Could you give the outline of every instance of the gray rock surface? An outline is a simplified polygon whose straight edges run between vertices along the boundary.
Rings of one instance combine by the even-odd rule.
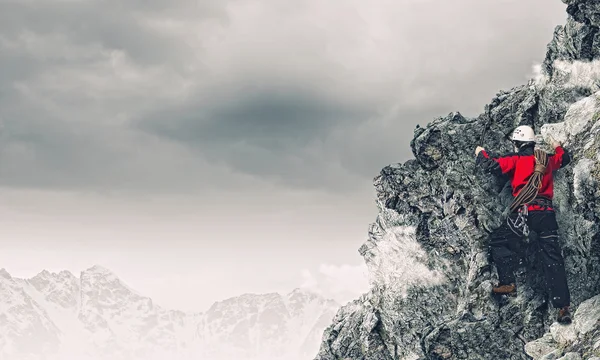
[[[596,356],[600,356],[600,294],[581,303],[575,313],[573,325],[567,326],[563,326],[556,323],[550,327],[550,332],[546,334],[541,338],[528,343],[525,347],[527,353],[535,359],[552,359],[553,354],[565,354],[561,357],[556,357],[556,359],[568,360],[575,359],[590,359]]]
[[[518,274],[518,296],[512,299],[494,298],[489,294],[497,276],[488,256],[489,233],[498,226],[511,200],[510,190],[505,181],[495,179],[474,167],[474,151],[477,144],[498,153],[513,151],[505,137],[516,125],[531,124],[540,135],[541,146],[551,137],[561,141],[572,154],[572,163],[555,174],[555,204],[558,208],[558,220],[574,310],[584,301],[600,293],[600,185],[600,42],[597,34],[600,21],[600,1],[564,1],[567,5],[568,19],[566,25],[557,27],[538,75],[525,84],[497,94],[477,118],[467,118],[456,112],[435,119],[424,127],[416,127],[411,145],[414,158],[404,163],[386,166],[374,180],[379,214],[369,230],[368,239],[359,250],[369,268],[371,291],[360,299],[342,308],[324,334],[317,360],[350,359],[510,359],[553,358],[574,359],[578,356],[594,356],[581,351],[594,347],[591,335],[581,339],[582,329],[593,329],[582,334],[594,334],[595,325],[584,321],[568,326],[572,333],[553,327],[556,311],[549,305],[541,268],[537,258],[537,240],[535,234],[523,245],[522,265]],[[578,348],[567,340],[577,339],[586,346]],[[594,301],[586,314],[600,310]],[[563,336],[564,344],[557,347],[555,336]],[[576,316],[593,319],[579,311]],[[562,351],[570,345],[572,350]]]

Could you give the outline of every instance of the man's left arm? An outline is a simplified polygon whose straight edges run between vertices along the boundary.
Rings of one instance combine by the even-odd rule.
[[[553,142],[552,145],[555,149],[555,154],[551,155],[548,160],[551,165],[551,169],[554,171],[564,167],[571,162],[571,157],[568,151],[561,146],[558,142]]]

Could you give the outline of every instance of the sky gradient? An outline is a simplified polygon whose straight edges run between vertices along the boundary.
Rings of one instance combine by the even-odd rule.
[[[15,276],[32,276],[43,269],[80,271],[97,263],[111,269],[133,288],[166,306],[186,310],[204,310],[212,301],[247,292],[288,291],[302,284],[319,289],[343,302],[366,288],[365,281],[349,281],[364,273],[358,250],[376,216],[372,180],[383,166],[411,159],[409,144],[415,126],[454,111],[476,117],[497,91],[525,83],[532,73],[532,66],[542,61],[555,26],[565,22],[565,6],[560,0],[455,0],[291,1],[271,0],[135,1],[91,0],[1,0],[0,9],[0,217],[2,233],[0,264]]]

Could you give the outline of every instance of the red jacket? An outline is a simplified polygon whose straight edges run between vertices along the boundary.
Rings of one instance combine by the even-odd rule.
[[[489,154],[484,150],[480,152],[477,158],[477,163],[488,171],[496,174],[510,176],[513,197],[517,195],[521,189],[527,182],[533,173],[535,164],[534,149],[533,145],[524,148],[517,153],[509,154],[501,156],[494,156]],[[555,154],[549,155],[547,167],[542,179],[542,185],[538,193],[538,197],[552,200],[554,195],[553,190],[553,172],[566,165],[570,162],[570,155],[559,145],[555,150]],[[538,205],[529,205],[529,210],[542,210],[543,208]]]

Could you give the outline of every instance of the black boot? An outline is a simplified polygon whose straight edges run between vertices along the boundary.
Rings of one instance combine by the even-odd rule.
[[[562,324],[569,324],[573,321],[572,320],[571,314],[569,310],[569,306],[566,306],[558,310],[557,319],[558,322]]]

